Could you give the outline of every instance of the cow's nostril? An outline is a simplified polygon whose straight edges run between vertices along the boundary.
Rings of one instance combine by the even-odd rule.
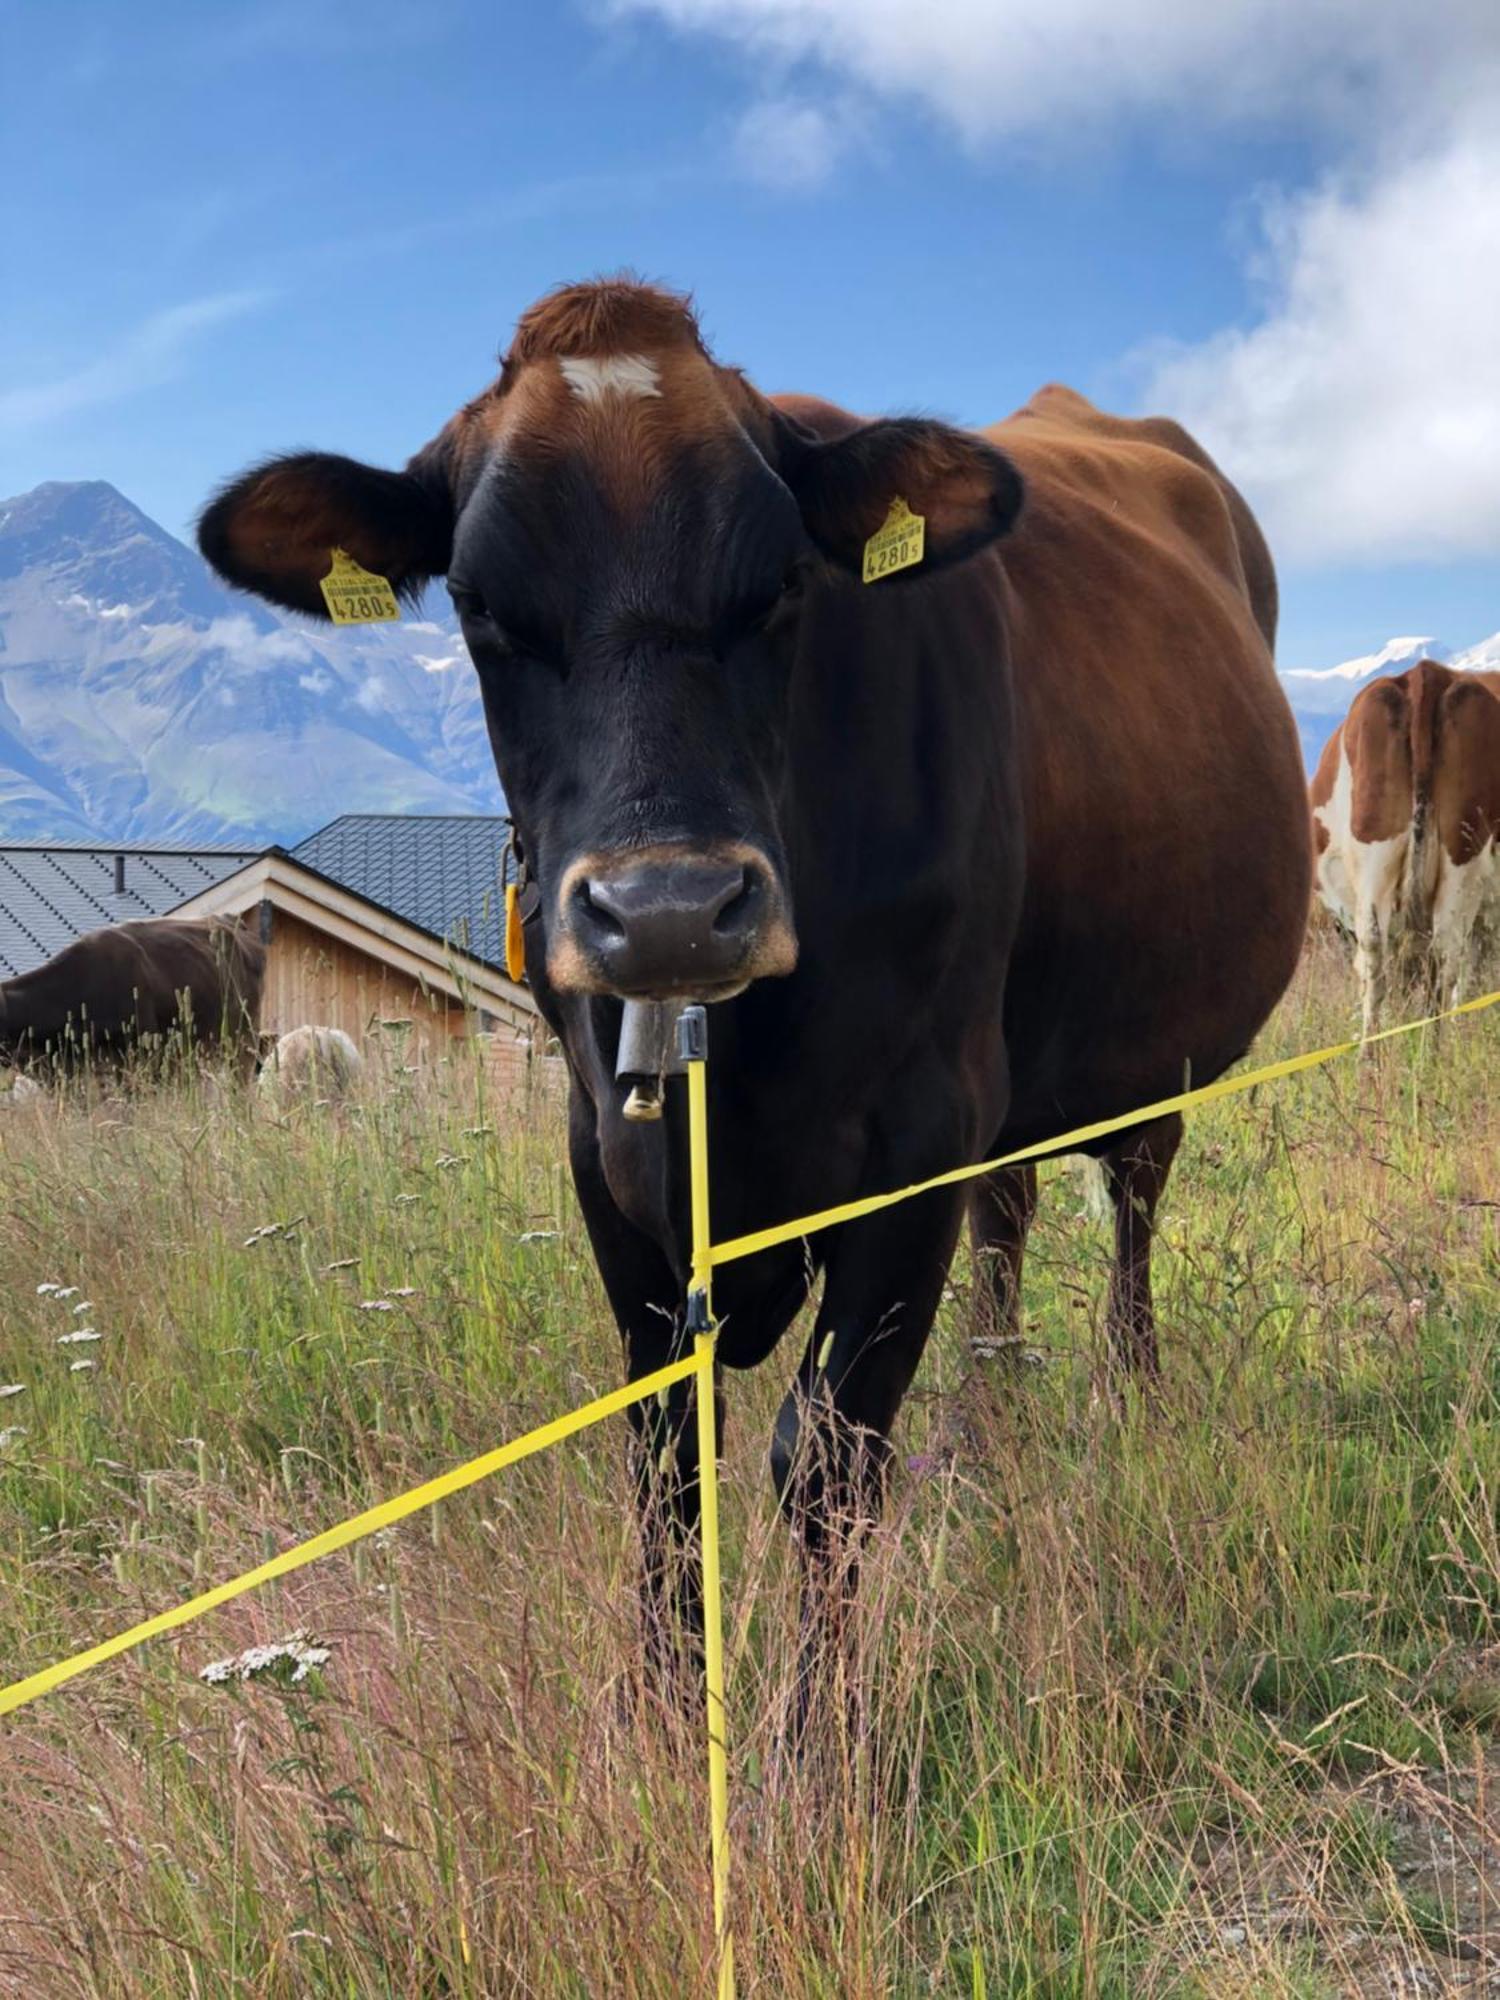
[[[580,884],[577,893],[578,901],[590,924],[603,937],[622,941],[626,935],[626,927],[622,919],[609,908],[599,885],[587,880]]]
[[[740,888],[729,897],[714,917],[712,928],[715,935],[726,939],[744,930],[760,897],[760,883],[756,873],[746,868]]]

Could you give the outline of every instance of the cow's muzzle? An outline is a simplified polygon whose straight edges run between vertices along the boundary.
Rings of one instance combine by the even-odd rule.
[[[569,868],[561,886],[559,937],[549,960],[549,977],[560,990],[610,993],[626,999],[728,999],[756,979],[791,972],[797,951],[781,886],[765,855],[739,842],[706,850],[660,846],[615,856],[587,856]]]

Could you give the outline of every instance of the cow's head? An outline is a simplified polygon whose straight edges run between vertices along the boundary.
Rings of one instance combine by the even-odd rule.
[[[445,573],[480,680],[499,774],[542,897],[547,976],[557,989],[641,998],[725,998],[758,977],[790,972],[797,950],[779,819],[796,633],[804,594],[832,570],[858,573],[864,547],[899,495],[927,524],[923,575],[974,552],[1007,530],[1020,504],[1020,481],[1006,457],[977,437],[922,419],[869,423],[830,440],[793,421],[707,353],[686,300],[630,282],[606,282],[559,290],[523,316],[499,378],[397,474],[322,453],[281,457],[245,474],[212,501],[199,526],[202,552],[227,580],[296,610],[324,616],[320,585],[337,547],[408,595]]]

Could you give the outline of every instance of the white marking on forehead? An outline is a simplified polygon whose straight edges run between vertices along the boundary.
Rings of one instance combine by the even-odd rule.
[[[600,403],[609,393],[642,398],[660,397],[661,392],[656,364],[646,356],[637,353],[600,357],[559,357],[559,367],[572,392],[586,403]]]

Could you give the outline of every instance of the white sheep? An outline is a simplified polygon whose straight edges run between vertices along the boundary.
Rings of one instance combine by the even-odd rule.
[[[349,1035],[336,1027],[303,1025],[280,1036],[264,1062],[257,1081],[261,1097],[280,1102],[301,1098],[341,1103],[349,1097],[364,1069],[364,1058]]]

